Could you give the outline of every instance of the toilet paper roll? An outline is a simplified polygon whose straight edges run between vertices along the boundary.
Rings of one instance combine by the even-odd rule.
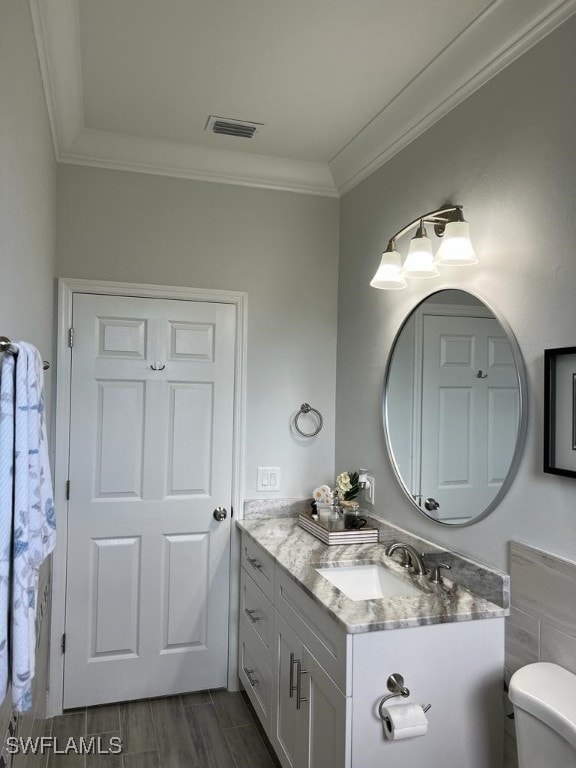
[[[428,721],[422,707],[417,704],[398,704],[381,708],[384,732],[386,738],[393,741],[423,736],[427,733]]]

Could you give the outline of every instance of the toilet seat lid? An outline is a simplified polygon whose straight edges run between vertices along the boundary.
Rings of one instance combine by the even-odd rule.
[[[576,748],[576,676],[562,667],[548,662],[539,662],[522,667],[514,673],[510,681],[509,698],[515,706],[531,714],[545,723]]]

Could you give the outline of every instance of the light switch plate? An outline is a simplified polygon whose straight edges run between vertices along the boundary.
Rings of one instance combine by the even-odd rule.
[[[257,480],[257,490],[267,492],[276,492],[280,490],[280,478],[281,472],[280,467],[258,467]]]

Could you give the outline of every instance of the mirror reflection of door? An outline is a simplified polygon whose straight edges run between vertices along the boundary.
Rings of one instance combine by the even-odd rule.
[[[507,475],[514,452],[519,420],[519,393],[512,349],[498,321],[493,318],[425,315],[423,319],[420,488],[418,492],[430,515],[441,521],[466,522],[473,508],[484,509],[491,503]]]
[[[525,416],[521,388],[521,359],[512,337],[485,304],[470,293],[458,290],[443,290],[431,295],[411,313],[398,334],[388,364],[385,399],[384,420],[387,443],[396,473],[405,491],[426,515],[441,523],[466,525],[483,515],[506,490],[513,475],[518,456],[518,448],[525,430]]]

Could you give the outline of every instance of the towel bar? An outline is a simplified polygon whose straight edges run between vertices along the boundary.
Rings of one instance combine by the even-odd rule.
[[[0,336],[0,353],[8,353],[17,354],[16,350],[12,350],[12,343],[10,339],[5,336]],[[43,360],[43,370],[48,370],[50,367],[50,362]]]

